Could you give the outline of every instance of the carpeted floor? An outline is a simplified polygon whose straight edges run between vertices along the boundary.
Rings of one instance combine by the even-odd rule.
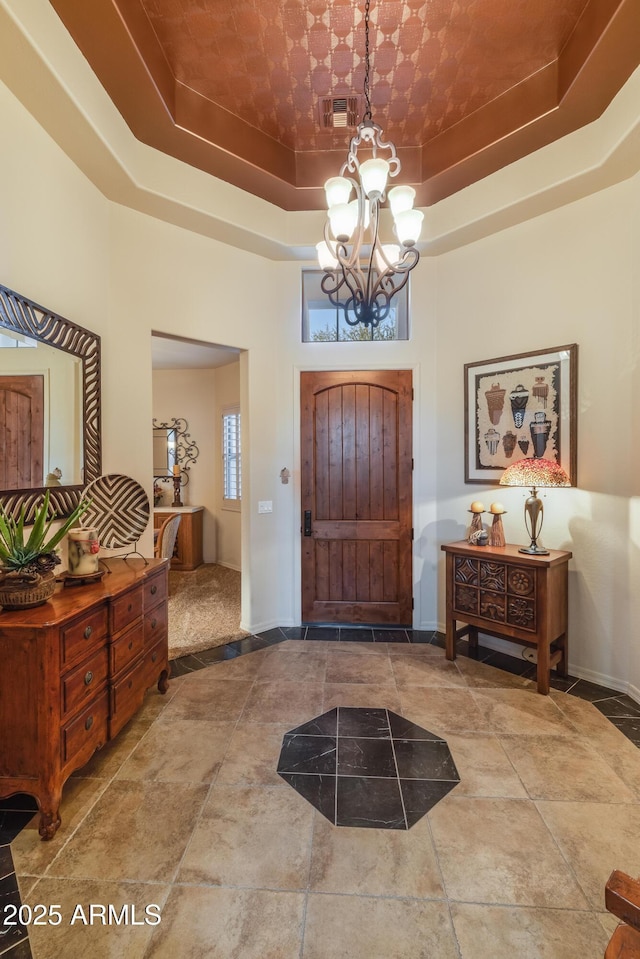
[[[206,564],[191,572],[169,571],[169,658],[173,659],[191,653],[218,646],[248,634],[240,628],[240,572],[217,564]]]

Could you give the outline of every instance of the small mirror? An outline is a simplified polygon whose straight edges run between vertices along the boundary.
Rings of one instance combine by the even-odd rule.
[[[153,470],[155,479],[173,475],[173,468],[176,462],[177,438],[177,432],[175,428],[153,428]]]

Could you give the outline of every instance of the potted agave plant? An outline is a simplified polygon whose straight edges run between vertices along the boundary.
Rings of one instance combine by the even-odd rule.
[[[61,562],[56,549],[65,535],[89,506],[89,501],[82,500],[59,529],[50,536],[50,529],[56,514],[49,516],[50,490],[46,490],[41,505],[37,508],[31,531],[25,531],[25,507],[23,503],[17,521],[0,503],[0,606],[4,609],[25,609],[43,604],[53,595],[55,584],[54,567]]]

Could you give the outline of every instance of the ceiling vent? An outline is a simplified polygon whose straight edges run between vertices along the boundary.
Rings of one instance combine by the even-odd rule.
[[[362,97],[357,95],[344,97],[323,97],[319,102],[320,126],[323,131],[329,131],[344,128],[356,128],[362,111],[361,102]]]

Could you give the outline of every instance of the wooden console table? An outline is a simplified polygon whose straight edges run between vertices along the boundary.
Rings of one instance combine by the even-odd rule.
[[[59,808],[63,786],[73,771],[83,766],[96,750],[115,737],[141,706],[147,689],[156,683],[163,694],[167,689],[169,672],[168,657],[167,600],[168,564],[166,560],[110,559],[103,564],[111,570],[98,582],[87,585],[59,586],[50,601],[32,610],[0,612],[0,799],[22,792],[36,797],[40,811],[40,836],[51,840],[60,824]]]
[[[203,518],[204,508],[199,505],[194,507],[156,507],[153,512],[154,518],[154,528],[159,529],[165,520],[176,514],[181,515],[181,521],[178,531],[174,554],[171,560],[171,569],[186,571],[194,570],[203,563]]]
[[[555,667],[559,675],[567,676],[568,564],[572,552],[551,550],[548,555],[532,555],[518,552],[518,546],[490,547],[473,546],[464,541],[441,545],[446,554],[446,659],[453,660],[456,656],[456,639],[467,634],[471,648],[477,647],[478,631],[537,648],[537,691],[546,695],[549,691],[550,668]],[[466,624],[462,629],[456,630],[458,620]]]

